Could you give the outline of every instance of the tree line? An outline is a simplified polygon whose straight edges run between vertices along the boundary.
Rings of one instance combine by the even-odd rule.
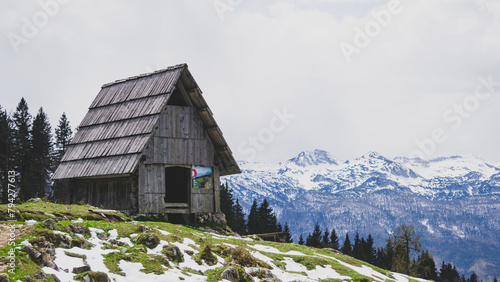
[[[52,134],[52,129],[47,115],[41,106],[34,117],[30,114],[28,105],[25,99],[22,97],[13,113],[9,113],[0,106],[0,186],[2,203],[6,203],[8,199],[8,183],[7,175],[8,171],[15,171],[17,187],[23,187],[19,191],[19,200],[23,201],[35,197],[46,197],[50,198],[52,194],[51,182],[50,178],[71,140],[73,134],[65,113],[62,114],[58,125]]]
[[[304,242],[303,235],[299,236],[298,244],[319,248],[329,248],[337,250],[345,254],[379,267],[385,269],[425,279],[441,282],[478,282],[478,277],[474,271],[468,279],[464,274],[460,275],[455,266],[450,263],[446,263],[443,261],[439,270],[437,270],[431,251],[423,249],[420,237],[417,233],[413,225],[402,224],[395,230],[392,231],[393,235],[388,238],[384,247],[375,248],[373,238],[370,233],[366,239],[356,234],[352,243],[348,232],[341,247],[334,227],[330,233],[326,228],[322,233],[320,225],[316,222],[313,232],[308,234],[307,238]],[[493,282],[498,282],[496,276]]]
[[[220,204],[221,210],[226,216],[227,225],[234,231],[242,235],[267,233],[276,232],[287,232],[286,243],[293,243],[290,230],[287,222],[284,227],[279,223],[273,210],[265,198],[259,205],[255,198],[249,212],[248,217],[244,214],[243,209],[239,202],[239,200],[234,198],[232,188],[231,190],[226,182],[225,184],[221,184],[220,191]]]

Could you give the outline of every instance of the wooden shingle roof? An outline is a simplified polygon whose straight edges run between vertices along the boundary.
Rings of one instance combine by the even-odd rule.
[[[239,168],[197,85],[189,71],[187,65],[183,64],[158,71],[117,81],[103,85],[101,90],[91,105],[87,114],[82,121],[76,133],[52,178],[61,179],[127,175],[132,173],[136,170],[143,151],[151,136],[161,114],[175,88],[181,87],[194,107],[196,107],[206,129],[208,135],[216,150],[216,162],[219,164],[221,175],[240,173]]]

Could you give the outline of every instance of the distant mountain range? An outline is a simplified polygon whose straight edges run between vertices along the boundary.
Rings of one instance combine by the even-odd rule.
[[[452,262],[463,273],[475,271],[482,279],[492,280],[494,276],[500,277],[500,163],[471,156],[455,156],[430,160],[412,159],[402,157],[391,160],[375,152],[370,152],[359,158],[343,161],[322,150],[302,152],[292,159],[278,164],[239,162],[242,174],[224,177],[222,181],[227,181],[247,214],[254,198],[261,202],[265,197],[274,209],[280,222],[288,222],[296,242],[300,233],[305,236],[312,231],[314,223],[318,221],[322,227],[335,228],[343,242],[346,231],[353,235],[357,232],[362,236],[373,235],[376,244],[382,245],[392,230],[402,223],[413,224],[421,235],[425,247],[432,250],[439,268],[441,261]]]

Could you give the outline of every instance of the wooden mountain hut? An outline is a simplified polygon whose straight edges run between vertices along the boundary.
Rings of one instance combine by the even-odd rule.
[[[60,202],[71,203],[85,202],[98,207],[145,215],[215,213],[220,212],[220,176],[241,172],[235,159],[203,96],[201,91],[185,64],[105,84],[91,105],[53,176],[56,195]]]

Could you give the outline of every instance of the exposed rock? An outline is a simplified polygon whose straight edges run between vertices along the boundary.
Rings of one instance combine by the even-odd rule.
[[[115,239],[111,239],[109,240],[108,241],[108,242],[115,245],[120,246],[126,245],[126,243],[119,241]]]
[[[75,267],[73,268],[72,273],[78,274],[84,272],[89,271],[91,270],[90,266],[86,265],[85,266]]]
[[[55,248],[54,244],[46,240],[44,236],[30,240],[30,243],[34,246],[25,246],[23,249],[30,257],[33,261],[42,267],[46,266],[54,269],[58,271],[58,268],[53,261],[55,258]]]
[[[0,273],[0,282],[5,282],[9,281],[9,275],[6,273]]]
[[[106,233],[99,233],[101,234],[97,234],[97,237],[101,240],[107,240],[109,237],[110,236]]]
[[[239,278],[239,272],[237,268],[235,267],[227,267],[221,274],[221,278],[223,279],[234,280],[238,280]]]
[[[55,223],[54,219],[50,218],[51,219],[47,219],[43,221],[42,225],[47,228],[51,230],[54,230],[55,224]]]
[[[106,282],[110,281],[106,273],[101,272],[97,272],[89,271],[88,272],[78,275],[76,279],[81,280],[88,282]]]
[[[151,249],[155,248],[159,243],[160,241],[159,237],[156,234],[152,233],[146,233],[138,236],[137,237],[137,243],[142,244]]]
[[[90,234],[90,231],[88,227],[83,225],[76,225],[70,224],[69,227],[71,228],[72,232],[80,234]]]
[[[27,201],[29,202],[35,202],[35,203],[39,202],[43,202],[44,201],[40,198],[32,198]]]
[[[138,230],[143,233],[148,233],[150,231],[149,227],[148,227],[144,225],[139,225]]]
[[[179,263],[184,261],[183,255],[181,251],[177,246],[173,245],[165,245],[163,248],[162,253],[167,256],[167,258],[171,261]]]
[[[224,213],[221,212],[217,213],[207,213],[203,212],[205,213],[198,213],[196,217],[196,221],[200,223],[209,222],[218,225],[227,225],[226,217]]]

